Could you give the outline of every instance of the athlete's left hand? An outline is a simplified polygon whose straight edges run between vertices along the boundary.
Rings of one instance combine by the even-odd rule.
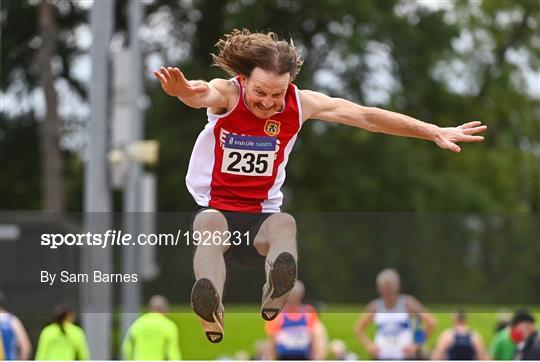
[[[462,149],[455,143],[460,142],[480,142],[484,140],[484,136],[475,136],[475,134],[486,131],[488,126],[482,125],[480,121],[468,122],[457,127],[451,127],[439,128],[439,132],[433,141],[440,147],[444,149],[448,149],[454,152],[459,153]]]

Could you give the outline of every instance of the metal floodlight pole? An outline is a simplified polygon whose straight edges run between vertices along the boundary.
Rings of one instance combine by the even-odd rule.
[[[131,143],[135,142],[143,138],[143,127],[141,105],[143,73],[138,33],[139,28],[142,22],[142,5],[140,1],[133,0],[129,2],[128,19],[129,41],[132,59],[131,64],[132,98],[131,102],[132,132]],[[141,163],[131,158],[128,168],[128,179],[124,194],[124,221],[126,231],[135,237],[140,231],[140,222],[138,218],[145,216],[140,214],[141,208],[140,191],[141,187],[142,167]],[[121,302],[122,307],[120,337],[124,337],[127,331],[136,318],[141,305],[141,280],[137,283],[126,283],[122,285]],[[139,246],[130,246],[122,249],[122,273],[127,274],[139,274]]]
[[[109,46],[113,28],[113,22],[114,2],[106,1],[96,1],[92,7],[90,15],[90,20],[93,39],[91,48],[92,70],[92,80],[90,84],[90,119],[87,130],[88,139],[86,153],[84,188],[84,220],[86,230],[93,233],[102,233],[111,227],[111,198],[107,168],[107,156],[109,136],[107,122],[109,118]],[[80,286],[81,301],[82,323],[88,337],[89,346],[93,359],[107,360],[111,358],[111,351],[110,347],[111,335],[112,292],[109,283],[99,283],[93,284],[85,283]],[[112,272],[112,254],[110,248],[99,248],[90,246],[82,249],[82,259],[81,268],[90,275],[96,270],[106,273]]]
[[[144,220],[142,220],[141,226],[142,232],[148,235],[156,232],[157,190],[157,178],[155,174],[151,172],[144,172],[141,182],[141,188],[140,192],[141,196],[141,211],[144,212]],[[141,250],[140,259],[140,270],[143,280],[146,281],[154,280],[160,273],[160,268],[156,261],[157,246],[146,246]]]

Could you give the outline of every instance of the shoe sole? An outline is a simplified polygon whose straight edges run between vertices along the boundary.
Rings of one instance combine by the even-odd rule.
[[[294,286],[297,276],[297,269],[296,262],[293,256],[287,252],[282,252],[276,259],[269,273],[268,284],[269,290],[264,294],[268,295],[264,299],[262,304],[261,315],[264,320],[270,321],[276,318],[283,306],[290,292]]]
[[[205,278],[198,280],[193,287],[191,297],[191,305],[194,311],[199,318],[201,324],[205,332],[207,339],[212,343],[218,343],[222,341],[224,333],[222,322],[218,316],[218,313],[221,305],[219,296],[211,281]]]

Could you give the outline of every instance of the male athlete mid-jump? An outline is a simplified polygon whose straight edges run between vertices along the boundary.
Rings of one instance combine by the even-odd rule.
[[[292,41],[281,40],[273,33],[253,33],[244,29],[226,34],[216,45],[220,51],[213,58],[216,65],[231,75],[233,79],[187,80],[177,67],[162,67],[154,72],[164,91],[190,107],[207,109],[208,122],[195,143],[186,178],[187,187],[199,206],[193,219],[192,232],[205,232],[213,237],[242,241],[241,246],[231,242],[208,246],[198,244],[194,258],[194,270],[196,279],[191,296],[192,307],[199,318],[209,340],[215,343],[223,339],[223,306],[221,302],[226,274],[225,260],[231,259],[247,265],[265,264],[267,280],[264,286],[261,313],[264,320],[272,320],[278,315],[297,277],[296,225],[293,216],[279,211],[283,196],[280,189],[285,179],[285,167],[299,131],[306,120],[317,119],[393,135],[420,138],[435,142],[439,147],[460,153],[458,142],[481,142],[484,137],[474,135],[487,129],[479,122],[469,122],[456,127],[443,128],[400,114],[376,108],[362,106],[340,98],[333,98],[311,90],[299,90],[292,82],[300,70],[302,60]]]

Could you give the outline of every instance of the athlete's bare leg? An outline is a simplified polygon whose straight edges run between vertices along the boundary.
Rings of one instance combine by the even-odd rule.
[[[261,255],[266,256],[266,259],[271,263],[265,263],[265,268],[267,275],[270,269],[270,264],[283,252],[289,252],[297,261],[296,222],[291,215],[284,213],[275,213],[264,221],[254,241],[254,246]]]
[[[281,310],[294,284],[297,277],[296,223],[293,217],[287,214],[281,213],[276,213],[264,221],[257,236],[254,241],[254,245],[261,255],[266,255],[265,269],[267,276],[267,280],[263,288],[263,295],[261,312],[261,316],[266,320],[271,320],[275,319]]]
[[[201,324],[209,341],[213,343],[219,343],[223,338],[224,333],[223,324],[223,315],[224,309],[221,302],[226,275],[226,268],[224,258],[224,254],[229,247],[216,242],[223,236],[228,229],[226,219],[220,212],[213,210],[209,210],[198,213],[194,221],[193,232],[199,232],[203,236],[202,241],[206,239],[206,235],[210,234],[211,245],[198,244],[194,258],[194,269],[196,281],[191,294],[191,304],[194,311],[198,316]]]
[[[196,280],[204,278],[209,279],[215,287],[219,295],[220,299],[222,299],[224,285],[226,277],[226,268],[223,254],[224,254],[230,246],[222,245],[198,245],[195,254],[193,263]],[[210,210],[201,212],[195,217],[193,228],[193,232],[208,232],[212,235],[223,235],[228,229],[227,221],[222,213],[214,210]]]

